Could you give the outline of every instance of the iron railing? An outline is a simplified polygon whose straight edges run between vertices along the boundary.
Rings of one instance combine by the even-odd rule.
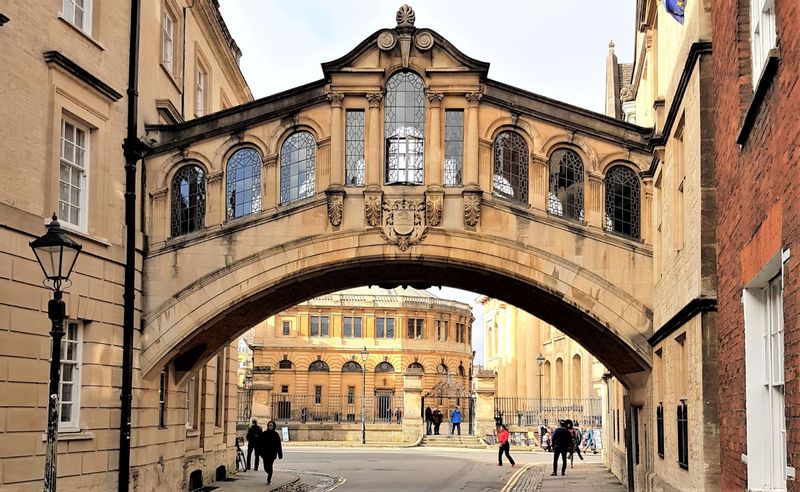
[[[559,420],[571,419],[575,422],[579,422],[581,426],[591,425],[595,427],[602,427],[602,403],[600,398],[585,398],[581,399],[561,398],[529,398],[495,397],[495,413],[497,418],[502,418],[502,422],[508,425],[515,425],[527,427],[534,427],[540,425],[557,425]]]
[[[238,388],[237,395],[237,419],[236,421],[238,425],[244,424],[245,426],[249,424],[251,416],[252,404],[252,390],[250,389]]]
[[[280,393],[272,396],[270,401],[273,420],[280,421],[318,422],[341,423],[360,423],[362,414],[362,395],[321,394],[323,395],[287,394]],[[365,419],[367,423],[383,423],[398,422],[398,409],[400,422],[404,415],[402,396],[396,397],[392,394],[378,394],[376,395],[367,395],[364,400]]]

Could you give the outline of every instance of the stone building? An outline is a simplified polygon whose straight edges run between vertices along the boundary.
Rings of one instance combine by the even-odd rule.
[[[621,479],[637,490],[717,490],[719,486],[719,439],[717,398],[716,287],[716,229],[715,156],[712,141],[715,121],[711,53],[711,8],[709,2],[687,2],[680,20],[669,13],[661,1],[637,1],[634,65],[618,64],[612,42],[607,61],[607,114],[653,128],[650,144],[655,154],[648,169],[641,173],[654,204],[647,224],[653,244],[653,334],[648,338],[653,352],[653,370],[648,387],[640,391],[627,391],[611,378],[608,394],[610,398],[606,443],[610,445],[612,470],[622,470]]]
[[[61,224],[84,247],[64,297],[67,309],[65,353],[63,358],[57,467],[59,490],[116,490],[118,474],[125,240],[123,195],[125,178],[122,145],[126,132],[129,44],[131,17],[130,2],[32,0],[25,2],[3,2],[0,26],[0,129],[2,152],[0,190],[0,488],[7,490],[40,490],[44,471],[44,434],[47,418],[47,390],[50,343],[47,301],[53,294],[42,286],[43,275],[27,243],[41,235],[55,210]],[[144,135],[144,125],[183,122],[253,99],[238,66],[239,50],[226,27],[214,0],[144,2],[140,15],[138,135]],[[190,473],[200,469],[204,480],[213,479],[217,466],[231,466],[232,430],[228,416],[235,405],[235,389],[234,352],[224,347],[220,356],[199,368],[188,395],[186,385],[178,385],[171,370],[143,377],[134,362],[133,423],[130,490],[185,490]],[[142,302],[141,277],[142,248],[148,243],[143,230],[137,225],[136,326],[140,326]],[[187,419],[187,399],[193,404]]]
[[[799,293],[800,185],[800,126],[795,116],[800,108],[800,11],[796,2],[785,1],[765,2],[760,0],[728,2],[710,1],[714,14],[713,23],[714,43],[713,69],[717,114],[713,149],[717,158],[718,216],[719,334],[719,377],[721,472],[722,490],[799,490],[795,472],[800,462],[800,425],[796,416],[800,407],[798,364],[800,332]]]
[[[372,428],[375,423],[396,422],[396,410],[405,411],[403,399],[404,374],[409,370],[422,372],[421,391],[426,403],[439,406],[447,415],[457,402],[467,412],[471,394],[472,347],[471,342],[473,317],[469,305],[438,298],[428,292],[411,288],[384,289],[376,287],[360,287],[323,296],[301,303],[266,320],[245,335],[253,351],[253,417],[290,423],[291,438],[297,440],[358,440],[360,429],[362,395],[366,395],[366,418],[371,425],[370,434],[380,431],[384,436],[371,438],[380,441],[402,440],[396,426]],[[332,424],[322,428],[319,423]]]

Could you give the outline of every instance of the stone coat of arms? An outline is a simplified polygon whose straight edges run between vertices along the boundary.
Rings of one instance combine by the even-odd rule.
[[[384,200],[382,208],[382,230],[385,236],[389,241],[398,245],[401,251],[405,251],[413,244],[421,241],[427,233],[427,226],[425,217],[426,209],[425,201],[422,199],[414,200],[402,198],[393,200]]]

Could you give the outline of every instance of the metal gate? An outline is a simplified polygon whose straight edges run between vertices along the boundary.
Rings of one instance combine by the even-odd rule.
[[[470,435],[475,435],[475,400],[468,391],[458,384],[445,380],[435,384],[432,389],[421,398],[421,414],[424,421],[426,409],[429,405],[432,411],[438,408],[442,414],[442,426],[439,433],[450,434],[453,429],[451,422],[451,418],[454,408],[458,406],[461,416],[461,432]]]

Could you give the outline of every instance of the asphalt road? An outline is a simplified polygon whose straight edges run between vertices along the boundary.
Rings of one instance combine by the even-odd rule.
[[[501,467],[497,466],[497,457],[495,449],[481,450],[421,448],[393,449],[315,448],[286,447],[283,460],[275,461],[275,471],[287,471],[301,475],[305,473],[320,473],[344,479],[343,483],[337,487],[337,491],[392,492],[410,491],[431,492],[462,491],[501,491],[521,465],[528,463],[551,463],[552,455],[526,452],[512,453],[518,468],[513,468],[506,463]],[[599,455],[587,457],[587,462],[599,462]]]

